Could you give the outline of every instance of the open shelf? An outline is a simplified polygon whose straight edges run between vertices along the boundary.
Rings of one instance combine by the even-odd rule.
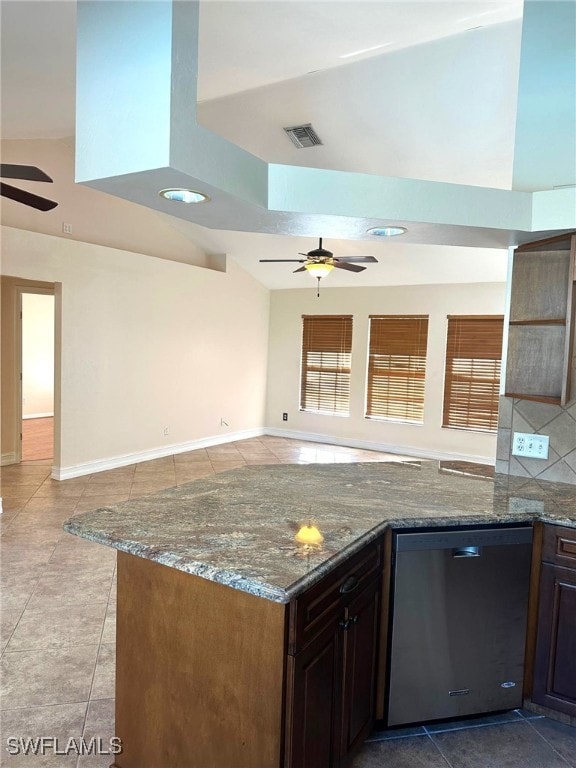
[[[509,325],[519,326],[524,325],[555,325],[566,326],[566,318],[561,319],[540,319],[518,320],[510,321]]]
[[[506,380],[506,395],[510,397],[564,405],[572,399],[571,384],[574,365],[574,339],[576,235],[565,235],[560,237],[519,247],[514,255],[512,275]]]
[[[505,392],[505,396],[509,398],[527,400],[540,402],[547,403],[555,405],[561,405],[561,398],[535,394],[529,395],[522,393]]]

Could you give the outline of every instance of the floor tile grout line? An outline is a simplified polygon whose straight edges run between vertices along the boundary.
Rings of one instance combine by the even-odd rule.
[[[571,768],[575,768],[574,764],[570,763],[555,747],[544,735],[540,733],[530,720],[526,721],[535,733],[553,750],[556,755]]]
[[[82,699],[74,700],[54,703],[41,704],[33,705],[28,705],[21,707],[15,707],[0,709],[0,713],[12,712],[16,712],[28,709],[44,709],[57,706],[64,706],[70,704],[81,704],[89,702]]]
[[[88,647],[99,645],[99,641],[95,641],[93,642],[86,642],[74,643],[69,645],[47,646],[36,648],[23,648],[15,650],[5,651],[6,654],[12,654],[25,653],[27,654],[35,652],[40,653],[47,651],[63,651],[72,648]]]
[[[432,736],[432,735],[427,732],[426,734],[438,752],[444,760],[449,768],[454,768],[453,765]]]
[[[83,736],[86,728],[87,716],[90,705],[91,698],[98,661],[100,654],[100,650],[102,645],[102,641],[110,597],[110,593],[114,579],[114,575],[115,569],[113,569],[109,590],[108,588],[108,599],[104,613],[98,646],[95,663],[89,690],[87,702],[82,725],[82,736]],[[80,756],[78,756],[77,763],[78,764]]]
[[[0,658],[4,657],[4,654],[8,651],[8,647],[13,636],[21,620],[24,613],[25,609],[22,609],[19,617],[3,649],[0,655]]]
[[[100,652],[102,645],[101,641],[98,645],[97,650],[94,666],[89,688],[87,700],[87,704],[84,723],[83,725],[82,734],[84,731],[86,718],[90,700],[91,702],[91,696],[94,685],[94,681],[98,665],[98,661],[100,656]],[[102,633],[104,626],[103,622]]]
[[[441,733],[449,733],[475,729],[492,727],[517,723],[526,722],[526,718],[515,718],[489,723],[481,723],[458,726],[442,729],[436,729],[432,730],[426,725],[422,726],[428,735],[433,735]]]

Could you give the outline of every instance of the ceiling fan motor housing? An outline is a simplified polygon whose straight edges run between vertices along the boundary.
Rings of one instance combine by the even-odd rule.
[[[316,261],[324,261],[333,258],[333,253],[325,249],[321,248],[317,248],[307,253],[308,257]]]

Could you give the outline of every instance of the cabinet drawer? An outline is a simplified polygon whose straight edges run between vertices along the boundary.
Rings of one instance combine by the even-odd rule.
[[[567,567],[576,568],[576,528],[572,528],[552,525],[545,525],[544,529],[542,559],[543,561]]]
[[[288,653],[293,654],[301,650],[331,623],[336,623],[342,617],[344,609],[382,569],[382,542],[379,540],[366,546],[359,552],[338,566],[330,573],[302,595],[294,600],[290,607],[290,620],[288,644]]]

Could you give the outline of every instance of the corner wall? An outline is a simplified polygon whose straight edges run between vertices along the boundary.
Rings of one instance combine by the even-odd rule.
[[[319,300],[313,285],[307,290],[272,291],[271,298],[267,412],[266,421],[268,430],[274,434],[396,452],[442,458],[459,458],[494,463],[496,452],[496,435],[442,427],[444,365],[448,314],[504,314],[506,286],[504,282],[454,285],[431,285],[346,289],[322,288]],[[364,418],[368,342],[369,314],[429,314],[429,328],[424,425],[417,425]],[[302,314],[353,314],[352,370],[350,416],[346,417],[315,414],[299,411],[299,400]],[[282,412],[288,412],[288,422],[282,422]]]
[[[203,441],[215,443],[263,432],[264,420],[268,332],[269,292],[231,260],[225,273],[111,248],[8,227],[2,227],[2,274],[61,283],[61,456],[53,475],[61,479],[196,447]]]

